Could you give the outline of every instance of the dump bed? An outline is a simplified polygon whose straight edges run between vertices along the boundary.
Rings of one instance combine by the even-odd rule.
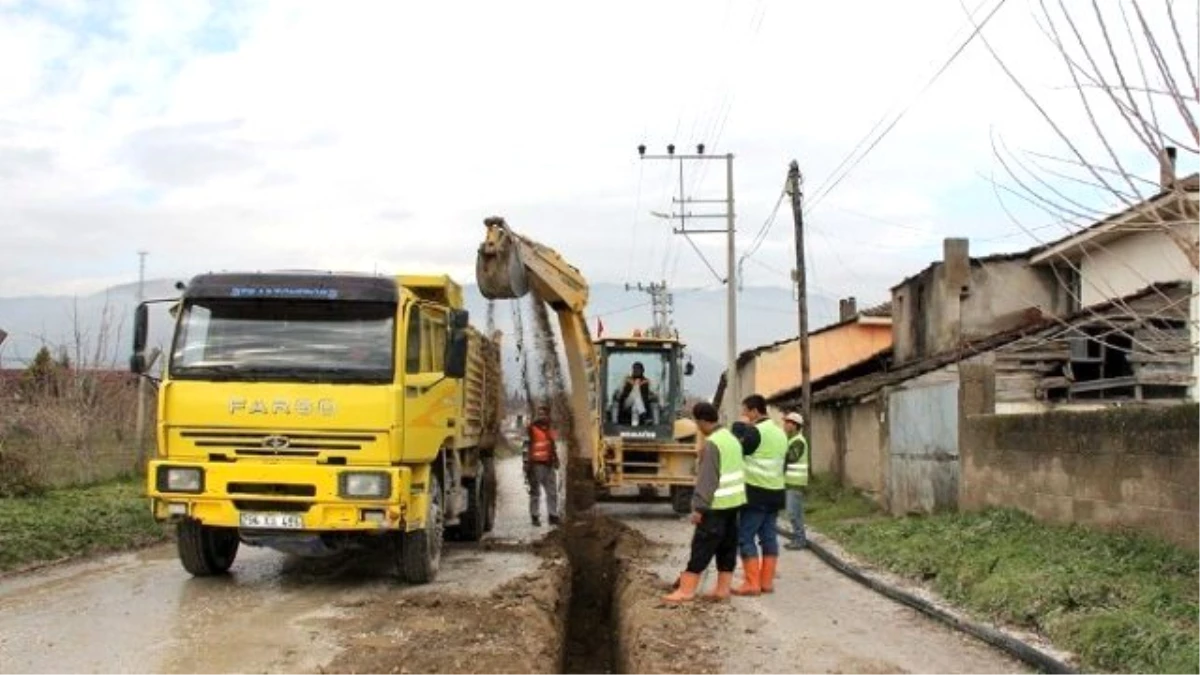
[[[462,417],[458,424],[459,432],[456,440],[459,447],[478,447],[485,450],[491,449],[496,445],[500,429],[503,386],[499,343],[496,339],[490,338],[474,328],[469,328],[468,369],[462,383]]]

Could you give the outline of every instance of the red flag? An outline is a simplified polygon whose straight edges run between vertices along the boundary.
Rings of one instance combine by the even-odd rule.
[[[602,337],[603,331],[604,330],[602,321],[600,317],[597,317],[597,338]]]

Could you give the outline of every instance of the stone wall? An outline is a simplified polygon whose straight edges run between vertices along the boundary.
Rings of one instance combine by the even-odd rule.
[[[974,377],[964,372],[961,404],[964,408],[960,440],[961,475],[959,504],[963,511],[995,506],[1016,507],[1046,521],[1138,530],[1196,550],[1200,528],[1198,489],[1200,482],[1200,407],[1193,403],[1160,407],[1122,407],[1100,411],[1002,415],[969,413],[995,403],[971,393],[987,376]]]

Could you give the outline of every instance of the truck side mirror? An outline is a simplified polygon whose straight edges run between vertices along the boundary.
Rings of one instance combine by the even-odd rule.
[[[469,326],[469,312],[466,310],[451,310],[449,320],[450,318],[450,329],[453,331],[466,331]]]
[[[134,374],[143,374],[147,368],[145,353],[145,348],[148,336],[148,305],[144,302],[139,304],[135,310],[133,333],[133,351],[130,361],[130,369]]]
[[[689,376],[693,375],[695,369],[694,364],[689,360],[685,365],[684,372],[685,376]]]
[[[463,328],[453,328],[449,332],[444,355],[444,376],[453,379],[461,379],[465,377],[467,369],[469,339],[467,331]]]

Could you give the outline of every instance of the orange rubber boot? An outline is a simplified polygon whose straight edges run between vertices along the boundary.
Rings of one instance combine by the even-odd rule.
[[[760,586],[763,593],[774,593],[774,581],[778,560],[778,556],[764,556],[762,560]]]
[[[760,580],[761,570],[761,563],[758,557],[752,558],[743,558],[744,580],[743,584],[731,590],[734,595],[745,596],[758,596],[761,592]]]
[[[719,572],[716,587],[712,592],[703,595],[703,599],[711,601],[724,601],[730,598],[733,579],[733,572]]]
[[[693,600],[700,581],[700,575],[688,572],[684,572],[679,579],[679,587],[672,593],[663,597],[662,600],[669,603],[679,603]]]

